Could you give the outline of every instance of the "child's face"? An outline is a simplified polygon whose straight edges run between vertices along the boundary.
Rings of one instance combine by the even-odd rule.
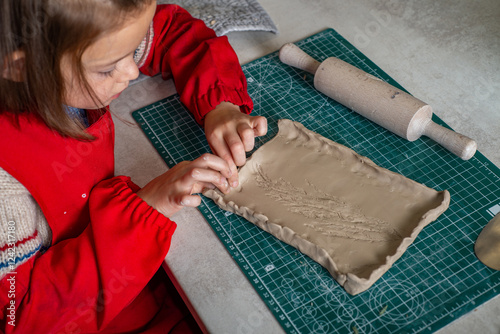
[[[85,109],[94,109],[106,106],[122,92],[128,85],[130,80],[137,78],[139,72],[133,58],[136,49],[142,41],[148,30],[156,9],[156,1],[153,1],[143,12],[128,18],[124,22],[122,28],[106,34],[86,49],[82,56],[82,64],[89,84],[102,105],[96,105],[92,98],[83,87],[72,70],[68,57],[63,56],[62,63],[62,71],[64,78],[66,91],[64,103],[69,106]]]

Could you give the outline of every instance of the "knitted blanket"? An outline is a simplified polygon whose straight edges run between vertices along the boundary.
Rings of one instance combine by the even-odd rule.
[[[214,30],[218,36],[224,35],[232,31],[267,31],[277,34],[278,30],[270,17],[267,13],[256,0],[179,0],[175,1],[171,0],[159,0],[158,4],[174,3],[179,5],[188,11],[191,15],[204,21],[206,25]]]

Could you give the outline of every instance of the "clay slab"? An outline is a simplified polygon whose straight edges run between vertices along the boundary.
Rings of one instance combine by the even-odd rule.
[[[203,194],[213,199],[222,209],[236,213],[283,241],[293,246],[326,268],[337,282],[352,296],[366,290],[389,269],[415,239],[420,231],[448,208],[450,196],[447,190],[438,192],[403,176],[380,167],[367,158],[359,155],[350,149],[309,130],[299,123],[280,119],[278,134],[254,153],[239,171],[240,185],[225,195],[216,190],[207,190]]]

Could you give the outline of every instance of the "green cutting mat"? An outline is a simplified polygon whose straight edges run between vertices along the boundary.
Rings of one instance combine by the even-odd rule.
[[[423,230],[415,241],[389,271],[368,290],[354,297],[347,294],[323,268],[293,248],[285,244],[238,216],[222,211],[210,200],[204,198],[200,207],[201,212],[287,333],[379,333],[422,333],[435,331],[496,295],[500,290],[500,273],[489,269],[478,261],[473,252],[474,242],[480,231],[500,208],[500,170],[478,152],[470,161],[462,161],[427,138],[409,142],[396,136],[317,92],[313,87],[312,76],[280,63],[277,52],[243,66],[248,82],[249,91],[255,103],[255,114],[266,115],[269,121],[269,134],[256,142],[258,147],[277,134],[277,119],[286,118],[303,123],[306,127],[348,147],[369,158],[379,165],[438,190],[447,189],[451,192],[451,206],[441,217]],[[209,151],[203,132],[184,108],[175,95],[134,112],[133,115],[167,164],[171,166],[183,160],[192,160]],[[295,44],[320,61],[333,55],[395,85],[399,85],[336,32],[331,28]],[[445,124],[436,117],[435,122]]]

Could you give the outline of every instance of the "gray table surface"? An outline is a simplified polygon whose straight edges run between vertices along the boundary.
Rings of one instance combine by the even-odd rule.
[[[329,27],[336,30],[409,91],[433,106],[435,113],[457,131],[476,140],[480,151],[496,165],[500,166],[499,136],[500,132],[500,6],[499,0],[453,1],[449,0],[433,1],[360,0],[354,1],[326,0],[259,0],[281,32],[277,35],[264,32],[235,32],[227,35],[243,64],[277,50],[285,43],[297,41]],[[199,212],[195,209],[183,209],[173,217],[178,226],[165,262],[170,275],[209,333],[283,333],[282,329]],[[155,77],[130,86],[111,106],[116,124],[116,174],[129,175],[140,187],[168,169],[131,116],[132,111],[175,93],[172,82]],[[437,333],[500,333],[500,298],[496,297],[442,329]]]

